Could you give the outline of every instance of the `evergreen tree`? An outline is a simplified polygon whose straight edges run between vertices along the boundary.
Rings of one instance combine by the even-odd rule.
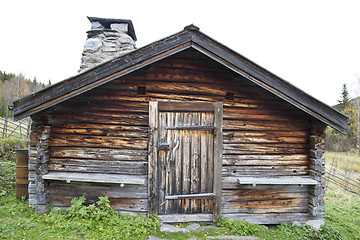
[[[357,135],[358,123],[357,118],[358,110],[356,106],[354,101],[351,100],[346,84],[343,85],[341,93],[339,103],[336,107],[341,112],[349,118],[349,123],[348,128],[347,135],[342,134],[333,129],[329,128],[326,131],[326,146],[327,150],[334,151],[339,151],[343,152],[352,150],[356,149],[357,143]]]
[[[349,93],[347,89],[347,85],[345,84],[343,84],[341,95],[341,99],[337,101],[339,102],[338,106],[338,110],[341,112],[342,112],[351,105],[351,99],[349,95]]]

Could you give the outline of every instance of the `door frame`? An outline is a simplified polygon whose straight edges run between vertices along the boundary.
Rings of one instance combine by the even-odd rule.
[[[222,187],[222,165],[223,133],[222,129],[223,121],[223,103],[221,102],[177,101],[149,101],[149,129],[148,152],[148,215],[157,214],[159,209],[159,201],[158,197],[159,187],[158,178],[161,171],[158,167],[158,154],[159,132],[159,112],[164,111],[181,112],[214,112],[214,126],[215,130],[214,137],[214,175],[213,192],[215,196],[214,202],[213,221],[217,218],[214,217],[221,215]]]

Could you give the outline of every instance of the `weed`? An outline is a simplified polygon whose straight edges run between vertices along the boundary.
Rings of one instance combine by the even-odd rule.
[[[261,235],[268,230],[266,226],[248,223],[249,222],[241,221],[231,220],[227,218],[218,218],[218,220],[216,226],[224,229],[226,234],[237,235],[241,236],[256,235]]]

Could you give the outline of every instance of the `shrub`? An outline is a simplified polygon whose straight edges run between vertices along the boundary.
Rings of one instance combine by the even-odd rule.
[[[16,171],[16,155],[15,150],[17,149],[26,147],[28,142],[26,139],[16,138],[7,138],[3,139],[0,139],[0,170],[1,168],[0,175],[0,196],[5,195],[15,189]]]

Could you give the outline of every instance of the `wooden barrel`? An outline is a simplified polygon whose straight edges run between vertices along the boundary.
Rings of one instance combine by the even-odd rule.
[[[24,196],[26,197],[24,198],[28,198],[28,183],[29,185],[28,176],[28,150],[24,149],[19,149],[17,150],[16,151],[16,196],[19,200],[20,199]]]

